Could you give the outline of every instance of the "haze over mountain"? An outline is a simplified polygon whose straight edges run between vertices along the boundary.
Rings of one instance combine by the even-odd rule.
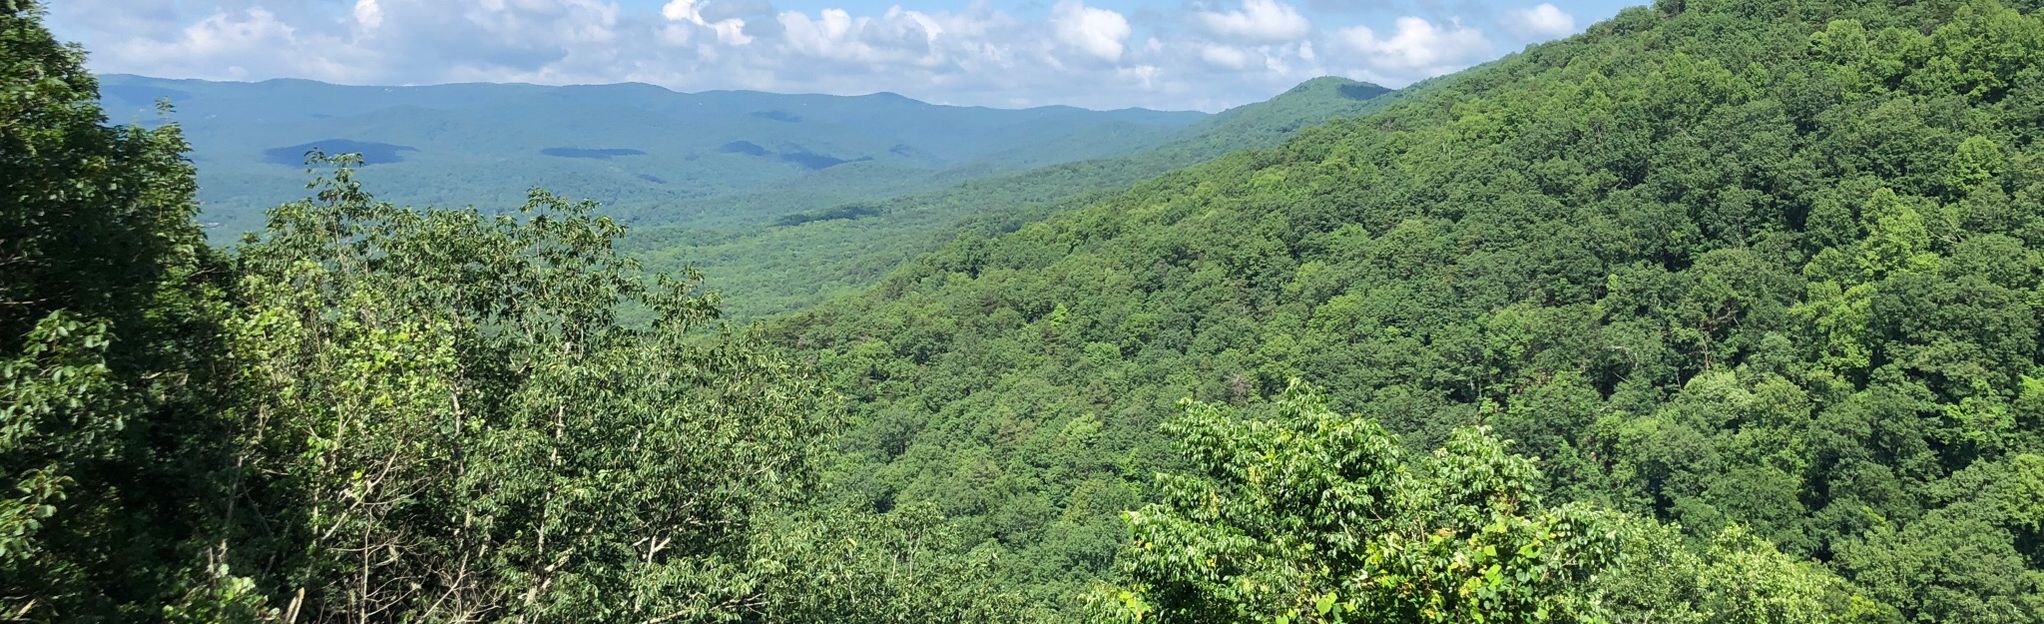
[[[303,190],[305,152],[361,153],[387,199],[403,203],[515,204],[532,185],[603,202],[609,210],[647,224],[716,220],[764,222],[780,214],[771,208],[740,214],[704,200],[777,189],[796,189],[827,200],[901,194],[935,185],[1039,166],[1117,155],[1170,140],[1176,132],[1209,117],[1202,113],[1044,107],[1018,110],[930,105],[889,93],[851,97],[727,91],[685,94],[640,84],[563,87],[487,84],[416,87],[357,87],[298,80],[233,83],[104,75],[102,97],[112,120],[157,124],[156,100],[169,99],[199,167],[203,219],[217,225],[218,233],[237,234],[260,226],[260,211]]]

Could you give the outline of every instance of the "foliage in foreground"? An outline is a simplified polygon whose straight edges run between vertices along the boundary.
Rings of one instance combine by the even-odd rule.
[[[77,51],[59,44],[39,26],[34,8],[0,3],[0,617],[48,619],[134,619],[210,575],[208,534],[227,499],[207,471],[225,462],[229,421],[220,391],[233,372],[209,357],[220,345],[222,267],[192,221],[192,169],[181,157],[185,144],[175,129],[106,128],[95,102],[95,80],[81,68]]]
[[[1677,531],[1648,520],[1574,503],[1550,506],[1536,493],[1541,478],[1533,460],[1507,452],[1507,444],[1482,427],[1457,429],[1433,454],[1411,457],[1401,442],[1371,419],[1329,411],[1317,393],[1295,385],[1278,399],[1269,418],[1245,418],[1220,405],[1187,402],[1183,416],[1165,426],[1200,473],[1159,476],[1160,501],[1126,515],[1134,536],[1127,555],[1128,585],[1103,596],[1109,619],[1148,622],[1873,622],[1879,606],[1821,567],[1796,561],[1738,527],[1725,529],[1702,548],[1691,548]]]
[[[609,614],[634,619],[743,613],[752,607],[760,580],[747,560],[751,521],[764,507],[802,495],[818,445],[830,425],[826,394],[787,365],[734,338],[692,343],[687,333],[714,318],[713,302],[688,292],[685,280],[643,285],[634,266],[610,250],[622,229],[590,213],[593,207],[538,192],[517,212],[488,216],[473,210],[406,210],[371,200],[344,167],[318,186],[318,198],[272,210],[270,227],[241,248],[240,305],[229,331],[247,383],[252,421],[242,430],[243,466],[268,477],[251,496],[261,517],[300,520],[267,528],[265,538],[311,554],[290,558],[275,574],[288,585],[311,588],[308,603],[370,621],[396,615],[434,620],[521,617],[552,619]],[[625,305],[643,306],[656,319],[648,328],[621,325],[615,315]]]

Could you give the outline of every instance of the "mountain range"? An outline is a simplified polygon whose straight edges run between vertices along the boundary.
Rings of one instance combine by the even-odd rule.
[[[516,203],[532,185],[603,203],[638,224],[771,221],[780,211],[751,204],[732,209],[720,198],[789,188],[826,201],[905,192],[961,180],[1065,162],[1118,155],[1158,144],[1210,116],[1202,113],[1143,110],[1096,111],[1062,106],[1016,109],[932,105],[887,92],[862,96],[790,95],[737,91],[681,93],[645,84],[562,86],[467,84],[427,86],[345,86],[302,80],[219,82],[102,75],[102,103],[114,123],[179,123],[191,144],[190,157],[199,168],[203,220],[227,237],[259,227],[261,210],[303,192],[307,152],[359,153],[390,201],[457,205]],[[164,100],[174,108],[167,116],[155,109]]]

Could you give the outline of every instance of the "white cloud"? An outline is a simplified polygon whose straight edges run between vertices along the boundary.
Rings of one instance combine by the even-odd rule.
[[[380,26],[383,18],[381,9],[377,0],[357,0],[353,10],[353,15],[357,23],[366,28],[374,29]]]
[[[1249,54],[1243,50],[1230,46],[1214,44],[1202,46],[1200,53],[1201,59],[1217,67],[1237,71],[1246,69],[1250,66],[1251,60]]]
[[[316,33],[304,33],[265,8],[248,8],[240,10],[211,12],[180,28],[167,29],[156,36],[117,40],[95,50],[95,60],[115,59],[119,66],[160,74],[240,80],[288,76],[299,76],[330,80],[344,80],[350,78],[345,66],[333,57],[322,56],[300,57],[284,52],[316,47],[332,42],[332,38]]]
[[[671,21],[685,21],[697,23],[702,23],[702,17],[693,0],[672,0],[662,5],[661,14],[664,19]]]
[[[1409,16],[1396,19],[1394,33],[1389,37],[1381,37],[1368,27],[1360,26],[1344,29],[1337,34],[1337,39],[1350,50],[1362,55],[1359,60],[1373,75],[1412,79],[1422,78],[1459,69],[1486,57],[1491,53],[1491,46],[1481,31],[1451,20],[1444,28],[1422,18]]]
[[[1052,22],[1058,40],[1079,51],[1102,60],[1115,61],[1121,57],[1125,42],[1131,34],[1129,23],[1120,13],[1111,10],[1088,7],[1078,0],[1062,0],[1053,10]]]
[[[732,17],[711,21],[703,16],[697,3],[692,0],[672,0],[662,6],[661,16],[670,23],[661,33],[671,42],[684,44],[693,39],[694,30],[690,26],[706,30],[714,34],[715,41],[726,44],[743,45],[750,44],[753,38],[745,33],[746,22],[743,18]]]
[[[1522,35],[1542,39],[1556,38],[1574,34],[1577,29],[1574,17],[1550,3],[1543,3],[1530,8],[1511,11],[1507,13],[1507,27]]]
[[[1020,106],[1048,104],[1214,110],[1266,98],[1310,77],[1335,74],[1396,86],[1477,63],[1492,54],[1492,41],[1521,41],[1514,23],[1556,32],[1574,20],[1538,5],[1470,23],[1497,24],[1499,39],[1453,18],[1406,18],[1344,29],[1317,28],[1286,0],[1215,0],[1182,20],[1123,14],[1077,0],[1060,0],[1040,17],[1019,17],[984,1],[956,11],[840,8],[777,10],[769,0],[671,0],[633,5],[625,0],[69,0],[51,5],[50,24],[60,37],[83,41],[94,70],[174,77],[241,80],[296,77],[356,84],[423,84],[470,81],[568,83],[646,82],[684,91],[730,89],[851,94],[892,91],[939,103]]]
[[[1153,88],[1161,72],[1159,67],[1151,65],[1138,65],[1131,67],[1120,68],[1116,70],[1116,76],[1122,79],[1135,81],[1144,88]]]
[[[185,29],[183,40],[179,42],[184,51],[198,55],[213,55],[225,51],[240,51],[267,44],[288,44],[294,37],[294,28],[281,22],[269,11],[258,8],[236,15],[217,13]]]
[[[1195,20],[1214,36],[1231,41],[1266,44],[1296,41],[1307,36],[1312,30],[1312,24],[1292,7],[1275,0],[1244,0],[1241,9],[1225,13],[1202,11],[1194,15]]]
[[[946,29],[940,20],[929,15],[896,7],[879,17],[855,17],[840,9],[824,9],[815,19],[799,12],[784,12],[779,18],[783,28],[783,45],[795,53],[821,60],[863,63],[902,63],[927,66],[944,63],[946,58],[939,46]]]

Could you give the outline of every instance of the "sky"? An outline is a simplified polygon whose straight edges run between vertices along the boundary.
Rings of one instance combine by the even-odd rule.
[[[743,0],[63,0],[50,3],[47,23],[60,38],[84,44],[94,72],[219,80],[309,79],[346,84],[403,85],[478,82],[569,84],[644,82],[682,91],[730,89],[851,95],[888,91],[939,104],[1020,107],[1059,104],[1104,109],[1131,107],[1213,111],[1265,99],[1311,77],[1336,75],[1395,87],[1488,61],[1539,42],[1569,36],[1642,0]]]

